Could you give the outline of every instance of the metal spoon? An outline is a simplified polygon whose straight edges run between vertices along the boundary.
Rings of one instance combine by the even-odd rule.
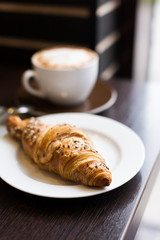
[[[39,116],[46,114],[43,112],[38,111],[33,108],[33,107],[25,105],[21,105],[16,107],[11,107],[7,108],[3,106],[0,106],[0,124],[4,123],[8,117],[8,116],[13,115],[18,115],[22,117],[23,118],[28,115]]]

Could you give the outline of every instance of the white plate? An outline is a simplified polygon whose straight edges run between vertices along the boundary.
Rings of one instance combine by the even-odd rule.
[[[99,188],[89,187],[63,180],[59,176],[39,169],[24,153],[18,141],[14,140],[6,134],[0,139],[0,152],[1,156],[0,161],[0,174],[2,179],[9,184],[14,187],[25,192],[41,196],[59,198],[72,198],[85,197],[100,194],[114,189],[122,185],[134,177],[141,168],[143,164],[145,155],[144,145],[136,133],[131,130],[131,129],[120,123],[111,119],[105,117],[84,113],[64,113],[58,114],[47,115],[39,118],[45,123],[52,124],[62,123],[66,122],[77,126],[85,130],[92,139],[94,143],[95,147],[106,161],[107,164],[111,170],[113,175],[113,181],[109,187]]]

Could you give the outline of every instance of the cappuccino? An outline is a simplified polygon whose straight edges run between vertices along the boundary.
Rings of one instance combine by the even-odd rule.
[[[25,89],[31,94],[35,96],[50,100],[51,102],[65,106],[69,106],[79,104],[86,100],[95,85],[97,79],[99,66],[99,58],[97,53],[92,50],[85,48],[75,46],[75,47],[66,46],[60,47],[59,46],[52,48],[48,49],[44,49],[34,54],[31,59],[33,70],[31,69],[25,71],[22,76],[22,82]],[[30,83],[30,79],[34,78],[34,80],[37,84],[38,88],[34,88]]]
[[[98,58],[97,54],[93,51],[89,49],[79,47],[61,46],[63,47],[58,47],[47,49],[45,49],[36,53],[33,57],[32,61],[38,66],[44,68],[56,70],[60,70],[64,69],[65,70],[70,69],[74,69],[84,67],[88,65],[90,63]]]

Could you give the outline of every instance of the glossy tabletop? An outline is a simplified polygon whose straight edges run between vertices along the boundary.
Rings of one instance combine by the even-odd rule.
[[[98,115],[100,115],[114,119],[124,124],[134,130],[141,138],[145,146],[146,154],[144,165],[138,174],[128,182],[122,186],[112,191],[95,196],[83,198],[71,199],[58,199],[41,197],[28,194],[13,188],[6,183],[1,178],[0,183],[0,239],[3,240],[13,239],[18,240],[26,240],[30,239],[39,240],[65,240],[84,239],[88,240],[121,239],[133,239],[137,229],[151,191],[160,166],[160,159],[157,158],[160,148],[160,84],[156,83],[137,83],[134,81],[116,79],[108,82],[117,92],[118,96],[116,103],[110,108]],[[12,65],[0,65],[0,82],[2,87],[0,89],[0,103],[8,106],[14,104],[14,96],[16,91],[20,84],[20,76],[25,68],[24,66]],[[3,126],[0,126],[0,134],[3,134]],[[5,155],[0,157],[5,161]]]

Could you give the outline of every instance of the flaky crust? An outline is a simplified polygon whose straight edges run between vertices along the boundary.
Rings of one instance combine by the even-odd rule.
[[[74,126],[65,123],[54,126],[47,125],[42,123],[39,119],[34,118],[30,118],[25,120],[21,120],[18,116],[10,116],[7,121],[7,127],[8,131],[12,136],[17,138],[21,140],[24,150],[34,161],[38,165],[43,169],[59,174],[62,178],[70,180],[91,186],[97,186],[101,187],[110,185],[112,178],[111,172],[100,155],[94,148],[93,144],[91,140],[84,131]]]

